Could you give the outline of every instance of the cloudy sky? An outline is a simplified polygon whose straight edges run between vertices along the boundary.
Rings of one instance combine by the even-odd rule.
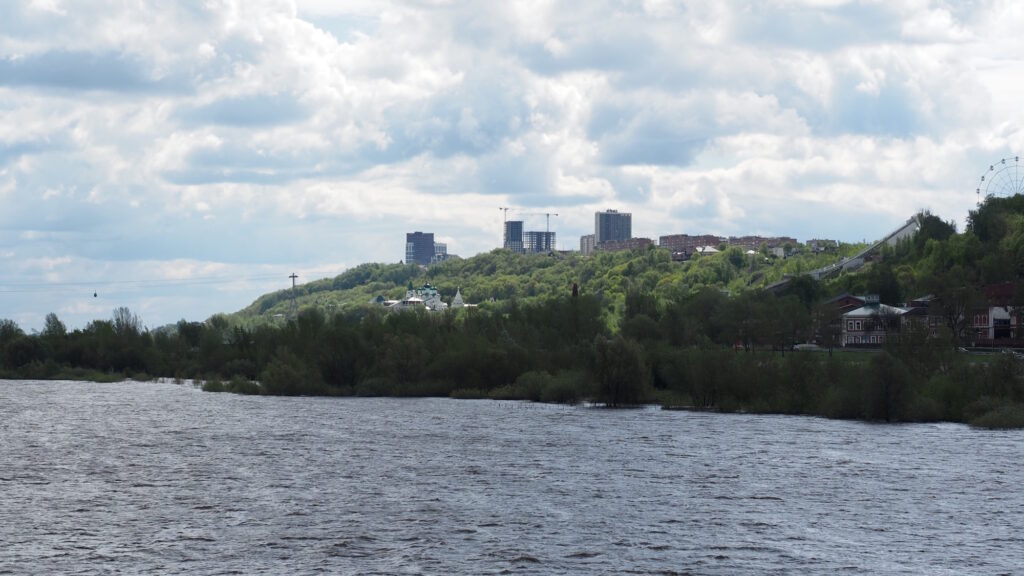
[[[672,233],[759,234],[858,241],[880,237],[923,208],[962,225],[981,176],[991,163],[1024,151],[1024,63],[1019,36],[1024,24],[1024,2],[771,0],[756,2],[637,0],[466,2],[439,0],[196,0],[191,2],[31,0],[0,3],[0,316],[37,330],[50,311],[75,328],[127,305],[150,327],[240,309],[264,292],[289,286],[292,271],[303,282],[334,275],[360,262],[401,260],[406,231],[425,230],[465,257],[499,245],[503,207],[514,207],[530,228],[542,229],[548,211],[561,248],[577,248],[579,235],[592,232],[594,211],[610,208],[633,212],[633,235],[651,237]]]

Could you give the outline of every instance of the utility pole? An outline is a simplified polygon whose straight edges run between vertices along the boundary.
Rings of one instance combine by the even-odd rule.
[[[296,280],[298,276],[293,272],[289,277],[292,281],[291,308],[290,312],[293,320],[297,318],[296,291]]]

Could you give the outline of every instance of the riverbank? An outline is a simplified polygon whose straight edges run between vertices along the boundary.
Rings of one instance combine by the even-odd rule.
[[[967,360],[953,356],[954,362],[943,370],[928,374],[914,373],[902,360],[887,352],[828,356],[820,353],[798,352],[785,355],[736,353],[727,351],[678,351],[669,357],[652,355],[644,366],[643,376],[635,385],[631,404],[655,404],[667,410],[732,413],[801,415],[870,422],[955,422],[988,429],[1024,429],[1024,403],[1017,399],[1020,394],[1018,361],[1010,355],[998,355],[982,360]],[[520,400],[554,404],[605,403],[593,370],[531,371],[521,374],[512,383],[495,386],[482,381],[473,387],[460,387],[445,379],[426,379],[414,382],[400,382],[384,377],[369,378],[350,386],[329,386],[308,376],[308,371],[301,363],[277,366],[258,382],[238,374],[226,380],[215,377],[196,380],[194,385],[208,392],[276,396],[419,397],[446,397],[461,399]],[[147,374],[126,374],[60,367],[44,375],[3,373],[3,378],[92,381],[151,380]],[[192,381],[175,377],[177,383]]]

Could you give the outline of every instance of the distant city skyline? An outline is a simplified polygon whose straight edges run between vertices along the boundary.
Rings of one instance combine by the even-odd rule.
[[[584,4],[286,0],[185,3],[126,3],[116,1],[16,0],[0,7],[0,317],[38,331],[50,311],[74,329],[126,305],[150,327],[241,309],[265,292],[331,275],[366,261],[398,262],[401,236],[413,230],[433,230],[436,243],[466,258],[501,245],[506,206],[532,214],[557,213],[550,226],[564,249],[594,231],[593,213],[612,207],[632,213],[635,238],[681,233],[829,238],[850,242],[879,238],[923,208],[963,226],[981,176],[991,164],[1024,151],[1024,57],[1019,50],[1024,4],[1006,1],[857,3],[802,0],[779,3],[588,2]],[[524,232],[549,229],[529,222]]]

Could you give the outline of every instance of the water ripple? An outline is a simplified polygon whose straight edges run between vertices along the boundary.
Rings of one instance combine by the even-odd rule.
[[[191,387],[152,383],[92,384],[0,381],[0,573],[139,574],[552,574],[837,574],[1017,573],[1024,531],[1024,496],[1015,488],[1024,474],[1022,434],[976,430],[952,424],[884,426],[806,418],[651,411],[612,411],[507,402],[385,399],[264,398],[202,393]]]

